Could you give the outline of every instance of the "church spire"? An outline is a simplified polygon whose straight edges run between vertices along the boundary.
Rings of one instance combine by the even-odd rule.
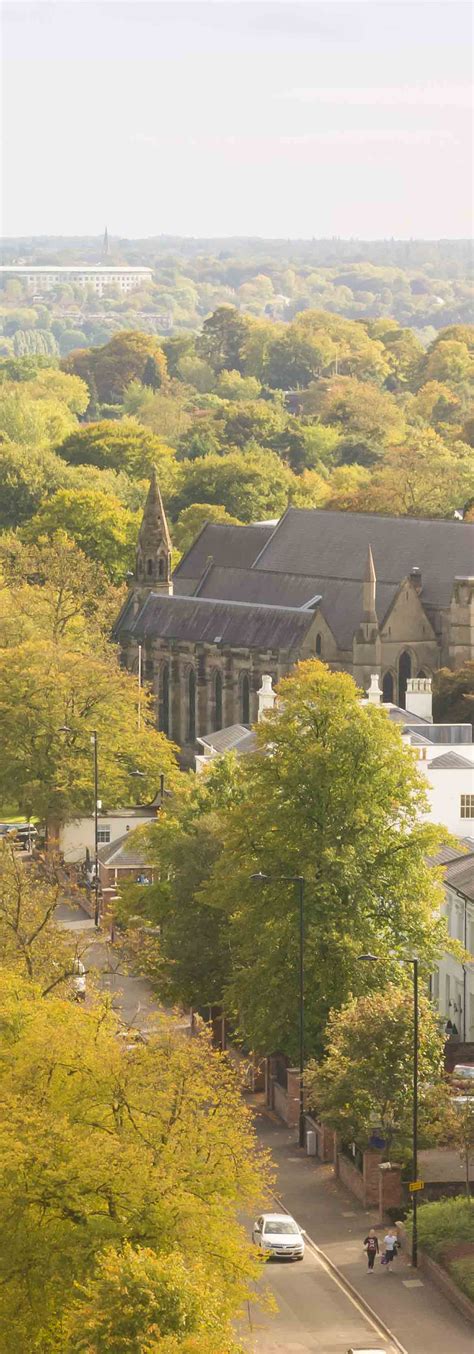
[[[135,583],[156,592],[172,593],[173,587],[171,572],[172,568],[172,545],[165,512],[160,491],[156,466],[154,465],[138,538],[136,557]]]
[[[110,248],[108,234],[108,230],[107,225],[105,228],[103,241],[102,256],[105,260],[110,257]]]
[[[376,620],[376,576],[374,562],[370,544],[369,543],[363,585],[363,611],[364,619]]]

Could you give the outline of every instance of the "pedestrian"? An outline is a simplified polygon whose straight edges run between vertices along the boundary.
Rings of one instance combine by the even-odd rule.
[[[364,1246],[367,1254],[368,1268],[368,1272],[373,1272],[375,1259],[376,1256],[379,1252],[379,1244],[375,1229],[372,1228],[364,1241]]]
[[[397,1249],[397,1237],[396,1232],[392,1227],[384,1238],[384,1253],[382,1258],[386,1268],[387,1273],[391,1272],[391,1268]]]

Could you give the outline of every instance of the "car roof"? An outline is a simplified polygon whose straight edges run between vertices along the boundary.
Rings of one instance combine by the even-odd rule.
[[[264,1213],[260,1215],[265,1221],[283,1221],[285,1222],[290,1221],[295,1222],[294,1218],[290,1214],[276,1213]]]

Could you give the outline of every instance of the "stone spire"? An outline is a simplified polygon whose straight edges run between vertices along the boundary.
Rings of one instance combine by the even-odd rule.
[[[376,621],[376,576],[374,562],[370,544],[369,543],[363,586],[363,614],[364,620]]]
[[[147,590],[169,594],[173,593],[172,572],[172,545],[158,482],[157,470],[154,465],[139,533],[137,546],[134,585]]]
[[[107,225],[105,228],[103,241],[102,254],[103,259],[108,259],[110,256],[110,249]]]

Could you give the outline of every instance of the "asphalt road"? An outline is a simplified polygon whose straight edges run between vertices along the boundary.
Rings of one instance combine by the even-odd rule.
[[[331,1272],[307,1244],[304,1260],[300,1262],[271,1261],[266,1264],[262,1283],[274,1297],[278,1306],[277,1313],[262,1312],[256,1304],[250,1304],[247,1327],[244,1336],[248,1349],[256,1354],[345,1354],[352,1345],[389,1354],[397,1354],[397,1347],[388,1341],[380,1330],[347,1294]]]

